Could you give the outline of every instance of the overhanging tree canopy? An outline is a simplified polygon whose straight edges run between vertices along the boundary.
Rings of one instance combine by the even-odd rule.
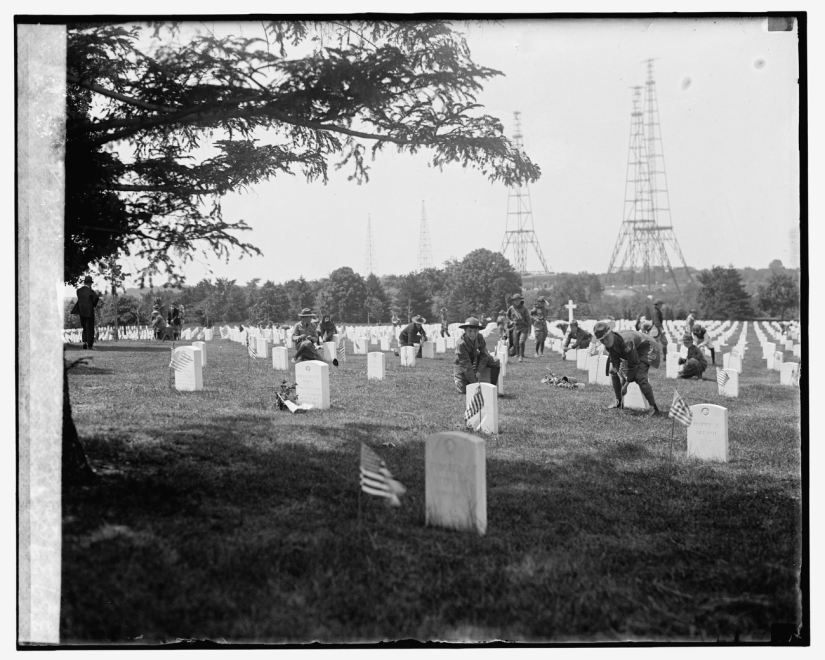
[[[301,175],[308,181],[327,181],[329,164],[351,168],[350,180],[368,181],[367,155],[392,144],[401,152],[427,151],[430,165],[440,168],[451,163],[477,168],[491,180],[510,184],[536,181],[541,171],[504,136],[500,120],[480,113],[476,98],[484,81],[502,73],[473,63],[464,37],[445,21],[373,22],[336,23],[272,22],[261,24],[262,39],[194,33],[187,24],[165,23],[146,26],[78,25],[69,29],[67,68],[68,91],[67,110],[66,281],[75,282],[92,264],[119,251],[148,259],[147,275],[164,271],[173,282],[179,278],[179,264],[193,257],[201,245],[226,258],[233,247],[250,254],[260,251],[231,233],[249,228],[243,221],[225,222],[221,214],[220,197],[282,174]],[[301,54],[290,59],[288,49]]]

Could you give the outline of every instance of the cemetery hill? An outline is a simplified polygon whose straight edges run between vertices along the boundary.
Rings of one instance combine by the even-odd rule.
[[[74,287],[91,271],[99,276],[93,352],[84,349],[72,299],[65,302],[60,642],[158,644],[182,638],[258,643],[370,643],[384,640],[653,642],[765,641],[802,621],[802,375],[804,332],[799,317],[799,269],[679,268],[669,289],[665,269],[648,269],[648,287],[585,272],[531,280],[469,228],[467,241],[441,266],[383,276],[345,264],[312,281],[290,271],[281,280],[208,278],[187,286],[182,273],[203,247],[218,258],[260,254],[243,220],[224,218],[220,199],[290,173],[302,184],[328,182],[331,162],[360,184],[368,181],[367,149],[422,158],[434,173],[452,167],[512,190],[537,182],[542,172],[497,118],[477,112],[482,84],[502,74],[472,61],[465,37],[446,21],[357,22],[339,24],[261,23],[261,38],[193,31],[172,22],[149,29],[98,24],[68,27],[64,281]],[[658,411],[633,378],[631,359],[614,360],[609,339],[632,332],[658,362],[647,373]],[[312,225],[313,241],[335,242],[337,230]],[[700,378],[684,378],[690,364],[708,362]],[[656,318],[653,299],[666,298],[657,327],[643,321]],[[692,345],[691,323],[705,329],[701,346]],[[183,324],[164,328],[174,302]],[[130,259],[141,264],[139,272],[123,273]],[[292,250],[284,222],[281,250]]]

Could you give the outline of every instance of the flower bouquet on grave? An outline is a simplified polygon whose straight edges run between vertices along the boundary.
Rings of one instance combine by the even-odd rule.
[[[542,384],[548,384],[567,389],[571,389],[584,388],[584,383],[579,383],[576,378],[565,376],[559,377],[550,372],[548,376],[544,377],[541,381]]]
[[[291,402],[293,405],[297,405],[298,398],[296,391],[297,383],[289,384],[284,379],[276,392],[276,403],[279,410],[284,410],[289,409],[287,402]]]

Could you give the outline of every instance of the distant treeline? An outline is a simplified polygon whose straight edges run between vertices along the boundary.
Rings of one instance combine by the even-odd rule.
[[[394,312],[405,322],[418,313],[435,322],[444,308],[449,322],[461,321],[470,316],[495,319],[499,311],[508,308],[510,295],[521,292],[530,308],[540,296],[547,299],[551,317],[567,320],[566,302],[572,299],[577,306],[574,314],[579,318],[635,318],[641,315],[651,318],[654,299],[663,298],[666,319],[685,319],[691,308],[699,310],[699,317],[716,319],[783,318],[799,310],[799,270],[785,269],[777,259],[766,269],[720,267],[694,272],[690,282],[682,269],[679,290],[660,273],[653,289],[620,284],[604,289],[604,276],[585,272],[558,274],[548,288],[523,291],[521,278],[502,254],[479,248],[461,259],[446,262],[442,268],[431,268],[403,275],[363,276],[344,266],[331,272],[328,277],[315,280],[295,279],[277,283],[256,278],[242,285],[231,279],[202,280],[193,286],[180,289],[163,288],[129,292],[118,297],[117,310],[120,324],[148,324],[154,303],[158,300],[165,315],[174,301],[183,307],[185,322],[203,325],[233,321],[261,325],[296,321],[301,310],[308,307],[318,314],[331,314],[336,321],[350,323],[388,323]],[[105,295],[98,309],[98,323],[113,324],[115,313],[112,295]],[[65,327],[78,327],[77,318],[67,314],[74,300],[66,300]]]

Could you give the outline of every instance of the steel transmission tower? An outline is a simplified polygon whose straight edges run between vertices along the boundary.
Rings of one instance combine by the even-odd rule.
[[[368,214],[367,241],[365,255],[365,274],[368,275],[374,273],[377,267],[375,261],[375,255],[372,238],[371,227],[371,218]]]
[[[518,185],[509,188],[506,228],[500,251],[505,257],[508,248],[512,246],[513,257],[512,261],[515,269],[521,275],[531,274],[527,267],[527,255],[530,245],[534,248],[543,270],[536,274],[551,274],[548,269],[536,235],[534,229],[529,189],[525,182],[524,186]],[[513,136],[518,149],[523,151],[523,138],[520,121],[520,111],[515,111],[515,132]]]
[[[433,260],[425,210],[425,204],[422,199],[422,212],[420,228],[420,234],[418,255],[419,271],[433,267]]]
[[[655,82],[653,78],[653,59],[646,60],[648,73],[643,100],[640,86],[633,87],[633,103],[623,220],[607,273],[607,284],[613,283],[621,272],[629,275],[631,286],[638,275],[640,283],[650,288],[655,281],[657,267],[670,275],[677,289],[681,293],[667,251],[668,245],[684,267],[688,280],[692,278],[673,230],[663,151]]]

